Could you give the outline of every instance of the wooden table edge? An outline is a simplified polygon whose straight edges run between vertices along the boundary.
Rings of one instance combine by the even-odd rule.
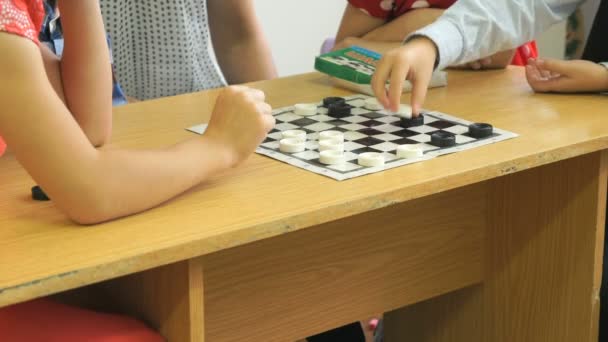
[[[430,179],[423,183],[389,192],[362,197],[352,201],[322,208],[287,218],[282,218],[254,226],[241,227],[229,233],[168,247],[161,250],[136,255],[107,263],[70,271],[6,287],[0,289],[0,307],[9,305],[76,288],[134,273],[188,259],[198,257],[219,251],[315,226],[321,224],[431,195],[544,165],[599,151],[608,148],[608,137],[601,137],[569,146],[546,151],[492,165],[488,165],[475,170],[469,170],[441,178],[441,183],[434,179]],[[238,240],[234,238],[245,229],[249,231],[248,235],[254,237],[247,240]],[[224,241],[232,241],[228,245]],[[461,175],[467,173],[466,178]],[[310,215],[315,217],[312,221]]]

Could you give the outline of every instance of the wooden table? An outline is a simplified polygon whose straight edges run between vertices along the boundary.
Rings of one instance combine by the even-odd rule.
[[[11,155],[0,159],[0,307],[100,282],[86,291],[115,309],[136,315],[155,326],[172,341],[291,341],[379,312],[387,312],[387,341],[569,341],[592,341],[596,338],[607,179],[608,98],[600,96],[534,95],[525,83],[522,69],[512,68],[505,71],[451,73],[449,88],[430,90],[426,106],[473,121],[484,121],[522,135],[516,139],[343,182],[339,182],[257,155],[240,168],[231,170],[161,206],[139,215],[91,227],[74,226],[50,203],[36,203],[29,199],[30,180]],[[114,146],[137,148],[164,146],[192,136],[184,128],[206,120],[217,91],[206,92],[134,104],[116,109]],[[331,87],[325,77],[315,73],[254,84],[267,92],[269,102],[277,107],[348,93]]]

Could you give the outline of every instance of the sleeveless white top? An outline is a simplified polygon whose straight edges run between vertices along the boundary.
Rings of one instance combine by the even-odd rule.
[[[112,41],[114,63],[117,78],[127,95],[139,99],[148,99],[187,93],[225,86],[226,82],[214,54],[207,14],[207,2],[203,0],[165,0],[161,1],[117,0],[100,0],[101,8],[107,31]]]

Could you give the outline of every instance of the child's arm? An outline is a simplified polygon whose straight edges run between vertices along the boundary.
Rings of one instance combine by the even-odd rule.
[[[604,66],[593,62],[582,60],[572,60],[568,61],[549,59],[530,60],[526,68],[526,77],[531,87],[537,92],[555,92],[564,93],[587,92],[595,92],[608,91],[608,69]]]
[[[466,63],[505,49],[512,48],[532,39],[550,25],[567,17],[582,0],[550,0],[520,1],[498,0],[493,1],[473,0],[460,0],[447,10],[444,15],[432,24],[414,33],[404,45],[385,54],[379,63],[372,79],[372,88],[381,103],[392,110],[398,110],[403,82],[407,79],[412,81],[412,99],[411,103],[414,113],[418,113],[423,103],[434,67],[442,69],[450,65]],[[388,79],[392,80],[388,92],[385,88]]]
[[[434,8],[423,8],[410,11],[388,23],[371,31],[363,36],[364,40],[373,42],[378,41],[386,42],[381,53],[388,51],[389,46],[388,42],[392,42],[392,48],[396,48],[402,45],[403,39],[419,29],[432,23],[443,14],[445,10]],[[514,48],[506,51],[499,52],[489,57],[484,58],[478,61],[471,62],[461,66],[462,67],[474,69],[489,68],[505,68],[512,60],[515,52]]]
[[[443,14],[445,10],[434,8],[423,8],[411,10],[380,27],[377,28],[364,35],[363,38],[371,40],[389,41],[393,41],[401,44],[404,38],[415,31],[433,22]]]
[[[385,20],[371,16],[363,12],[349,3],[346,7],[336,36],[336,43],[338,44],[342,43],[345,39],[352,38],[361,38],[373,30],[378,28],[385,24]]]
[[[112,117],[112,79],[108,48],[98,1],[94,0],[60,0],[58,4],[61,15],[64,39],[64,49],[60,64],[61,76],[66,103],[70,111],[93,145],[98,146],[102,145],[108,141],[111,135]]]
[[[42,186],[56,205],[75,221],[88,224],[128,215],[156,206],[224,169],[238,164],[249,156],[271,128],[274,122],[269,105],[265,103],[263,93],[242,87],[229,88],[222,93],[218,99],[206,134],[163,149],[140,151],[133,151],[118,149],[95,149],[89,141],[72,115],[55,92],[46,75],[39,48],[28,39],[5,33],[0,33],[0,94],[0,102],[5,110],[0,111],[0,133],[10,146],[17,158],[37,183]]]
[[[252,0],[216,0],[208,2],[209,20],[215,51],[227,81],[231,84],[237,84],[254,81],[275,78],[277,74],[270,48],[256,15]]]

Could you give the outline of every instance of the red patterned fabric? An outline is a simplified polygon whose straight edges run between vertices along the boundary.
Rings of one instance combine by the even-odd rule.
[[[371,16],[387,20],[391,20],[402,15],[411,10],[422,8],[432,8],[447,9],[457,1],[455,0],[348,0],[351,5]],[[520,46],[517,50],[511,64],[521,66],[526,65],[529,58],[534,58],[538,57],[538,51],[534,41]]]
[[[44,9],[42,0],[0,0],[0,32],[6,32],[27,38],[38,44],[38,34],[44,18]],[[0,136],[0,157],[4,152],[7,146]]]
[[[37,43],[38,43],[38,34],[44,18],[44,9],[42,0],[0,0],[0,31],[6,32],[25,37]]]

